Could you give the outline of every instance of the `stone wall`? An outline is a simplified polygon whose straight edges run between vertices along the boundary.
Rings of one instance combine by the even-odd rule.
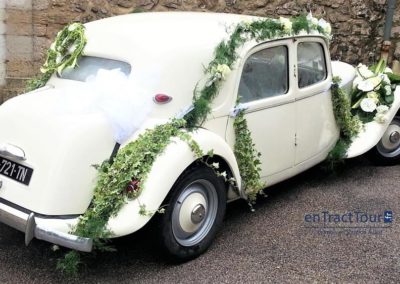
[[[359,62],[370,63],[375,61],[379,55],[382,39],[386,4],[386,0],[337,0],[327,1],[317,0],[313,1],[305,0],[290,1],[282,0],[107,0],[0,0],[0,103],[22,91],[25,84],[26,78],[32,77],[38,70],[44,59],[45,51],[58,31],[66,24],[75,21],[86,22],[110,16],[135,12],[158,11],[204,11],[238,13],[275,17],[297,15],[311,10],[316,17],[323,17],[332,23],[334,36],[331,46],[332,58],[355,64]],[[400,37],[400,3],[395,14],[394,25],[392,30],[394,43]],[[400,57],[400,41],[396,50],[396,56]]]
[[[6,31],[4,19],[5,19],[5,2],[0,2],[0,89],[5,85],[6,67],[5,63],[6,57],[6,50],[5,33]],[[1,102],[1,96],[0,98],[0,104]]]

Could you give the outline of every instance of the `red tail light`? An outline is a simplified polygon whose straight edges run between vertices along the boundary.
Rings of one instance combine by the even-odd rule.
[[[172,97],[165,94],[156,94],[154,97],[154,101],[159,104],[164,104],[170,102],[172,99]]]

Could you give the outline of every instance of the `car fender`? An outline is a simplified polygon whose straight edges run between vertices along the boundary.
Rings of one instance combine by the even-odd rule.
[[[108,224],[108,228],[113,234],[116,237],[130,234],[142,228],[152,217],[153,213],[157,211],[179,177],[192,163],[198,159],[191,150],[187,143],[177,138],[173,138],[172,142],[156,160],[152,168],[144,185],[143,190],[135,200],[129,201],[123,207],[118,214],[110,219]],[[192,138],[198,143],[204,154],[213,149],[213,154],[222,157],[227,163],[238,185],[241,185],[241,181],[238,166],[233,152],[231,148],[224,139],[212,132],[205,129],[199,129],[191,133]],[[150,214],[139,214],[142,205]]]
[[[365,124],[360,134],[354,139],[347,152],[347,158],[352,158],[364,154],[377,145],[380,140],[387,129],[390,123],[395,116],[398,112],[400,108],[400,88],[397,87],[394,94],[394,101],[391,107],[385,116],[385,123],[380,123],[373,121]]]

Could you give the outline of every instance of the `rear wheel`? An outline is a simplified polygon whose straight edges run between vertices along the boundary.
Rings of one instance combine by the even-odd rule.
[[[400,116],[395,116],[391,123],[389,125],[386,131],[377,145],[372,149],[368,153],[368,157],[373,163],[380,165],[392,165],[400,161]]]
[[[183,261],[193,259],[208,249],[212,242],[223,220],[226,207],[226,192],[225,185],[221,178],[217,177],[213,170],[205,166],[198,166],[184,173],[175,185],[169,197],[169,201],[165,213],[160,216],[159,224],[161,243],[166,252],[176,260]]]

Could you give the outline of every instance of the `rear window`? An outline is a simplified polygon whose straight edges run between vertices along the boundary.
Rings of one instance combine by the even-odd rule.
[[[131,65],[125,62],[105,58],[86,56],[82,56],[78,61],[78,66],[73,69],[65,69],[59,77],[65,79],[85,82],[88,78],[92,76],[96,76],[99,70],[113,70],[117,69],[123,73],[127,76],[131,73]]]

